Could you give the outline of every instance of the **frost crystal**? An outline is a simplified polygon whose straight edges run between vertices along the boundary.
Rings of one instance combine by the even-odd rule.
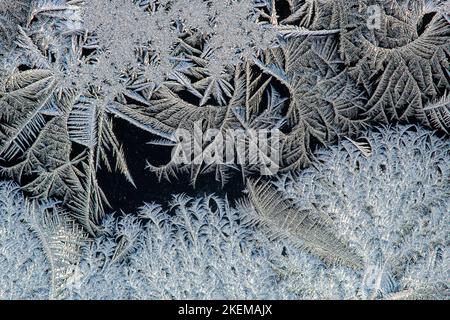
[[[50,290],[48,271],[50,267],[46,260],[38,238],[35,234],[31,233],[27,224],[24,220],[27,216],[27,210],[23,197],[18,189],[18,186],[12,183],[0,182],[0,295],[0,299],[43,299],[47,298]]]
[[[0,0],[0,175],[19,183],[27,201],[12,183],[0,183],[0,272],[0,295],[5,297],[100,298],[352,298],[373,299],[398,298],[448,298],[448,203],[450,110],[449,45],[450,38],[449,1],[433,0]],[[204,174],[226,185],[235,173],[247,186],[247,196],[236,204],[212,195],[199,198],[176,195],[168,212],[156,205],[146,205],[137,215],[110,216],[103,173],[117,171],[140,193],[142,180],[134,178],[126,160],[133,153],[138,155],[132,165],[154,172],[151,182],[185,174],[195,189]],[[231,162],[202,160],[216,158],[229,132],[246,132],[238,138],[241,146],[255,146],[255,132],[274,132],[276,158],[260,152],[239,153]],[[158,163],[153,149],[171,151],[181,132],[190,137],[209,137],[191,144],[191,154],[201,155],[202,161]],[[253,162],[263,154],[264,165],[275,164],[281,178],[252,180],[262,169]],[[123,126],[130,126],[148,140],[139,145]],[[373,129],[380,125],[393,125],[392,129]],[[87,244],[85,231],[93,240]],[[418,124],[438,132],[425,131]]]
[[[151,53],[153,61],[158,62],[154,69],[155,75],[162,74],[167,78],[173,69],[174,60],[177,59],[176,49],[187,45],[183,39],[194,36],[201,38],[211,51],[209,64],[212,69],[220,68],[240,62],[242,57],[250,57],[256,55],[259,50],[266,49],[276,42],[276,33],[270,30],[269,26],[259,21],[259,15],[253,0],[236,0],[220,1],[198,0],[190,1],[184,0],[154,1],[111,0],[105,1],[93,0],[87,2],[81,11],[85,29],[92,34],[91,45],[96,47],[107,55],[108,59],[116,70],[135,66],[137,61],[136,53],[141,50]],[[108,15],[103,14],[108,11]]]
[[[317,152],[319,160],[311,169],[295,174],[285,175],[266,185],[274,191],[265,195],[265,190],[249,184],[249,197],[234,208],[228,200],[211,195],[196,199],[177,194],[169,204],[170,212],[155,203],[145,204],[137,213],[116,217],[109,215],[103,219],[99,236],[89,242],[71,220],[63,215],[51,215],[48,210],[58,210],[58,204],[50,203],[34,207],[26,205],[16,186],[10,183],[0,183],[0,294],[5,298],[129,299],[428,299],[448,299],[449,259],[449,147],[432,133],[416,127],[400,127],[396,129],[380,129],[369,132],[366,138],[371,148],[370,155],[361,152],[358,142],[343,141],[339,146]],[[278,204],[279,211],[271,210],[271,203]]]
[[[450,189],[448,183],[450,175],[450,151],[448,143],[419,128],[409,127],[402,127],[392,130],[380,130],[369,133],[367,137],[372,149],[372,154],[366,158],[356,146],[347,141],[329,150],[320,151],[318,157],[320,162],[314,167],[295,176],[285,175],[277,184],[282,192],[301,210],[311,210],[321,212],[329,217],[332,228],[340,239],[349,245],[364,261],[359,280],[355,284],[359,297],[364,299],[387,298],[448,298],[449,260],[449,248],[450,240],[448,231],[450,203],[449,199]]]

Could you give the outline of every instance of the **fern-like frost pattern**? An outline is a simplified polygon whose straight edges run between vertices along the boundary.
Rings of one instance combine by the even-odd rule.
[[[248,194],[235,205],[230,200],[213,195],[195,199],[184,194],[174,195],[167,209],[156,203],[145,203],[136,214],[107,215],[99,226],[99,235],[90,240],[71,218],[61,211],[60,203],[26,201],[15,183],[0,183],[0,261],[2,273],[0,291],[3,298],[128,299],[448,299],[449,257],[448,219],[450,190],[448,185],[450,156],[449,143],[434,133],[415,126],[401,126],[394,128],[380,128],[365,132],[365,145],[358,141],[345,140],[333,147],[318,150],[315,155],[317,161],[308,169],[283,175],[272,181],[248,181]],[[272,205],[278,203],[277,212]]]

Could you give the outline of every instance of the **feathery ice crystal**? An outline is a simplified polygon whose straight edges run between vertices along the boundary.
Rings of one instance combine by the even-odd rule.
[[[58,204],[27,205],[15,184],[0,183],[0,258],[1,270],[0,293],[6,298],[44,298],[153,299],[241,299],[245,298],[262,299],[395,299],[418,298],[447,299],[449,274],[449,176],[450,150],[446,141],[419,127],[399,127],[395,129],[382,128],[368,132],[365,145],[358,141],[343,141],[337,146],[317,151],[317,160],[311,168],[298,173],[284,175],[270,185],[274,192],[269,194],[274,203],[289,203],[290,207],[274,213],[256,192],[265,191],[250,183],[249,200],[234,208],[229,201],[212,195],[195,199],[182,195],[174,196],[168,213],[158,204],[145,204],[136,215],[106,216],[101,225],[101,234],[89,242],[72,221],[63,215],[51,215],[51,210],[58,210]],[[315,222],[313,235],[298,233],[311,219]],[[286,214],[285,223],[279,224],[279,213]],[[359,258],[348,264],[351,254]],[[340,250],[325,250],[331,245]],[[33,210],[44,211],[33,215]]]

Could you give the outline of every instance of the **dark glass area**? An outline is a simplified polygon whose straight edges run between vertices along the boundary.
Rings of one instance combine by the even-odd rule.
[[[216,181],[214,174],[205,174],[200,176],[196,183],[195,188],[191,183],[189,174],[179,173],[177,178],[171,177],[169,182],[165,179],[159,181],[156,174],[145,168],[147,160],[153,165],[161,165],[167,163],[170,159],[172,148],[147,144],[148,141],[156,140],[156,136],[141,130],[123,120],[114,119],[114,131],[123,147],[128,166],[137,188],[130,183],[118,172],[109,172],[103,169],[98,172],[98,176],[100,184],[111,205],[110,210],[117,212],[122,211],[126,213],[134,212],[146,202],[156,202],[166,208],[173,195],[183,193],[194,197],[212,193],[222,196],[227,195],[228,199],[233,200],[240,198],[245,187],[239,171],[232,175],[227,184],[223,188],[221,182]]]

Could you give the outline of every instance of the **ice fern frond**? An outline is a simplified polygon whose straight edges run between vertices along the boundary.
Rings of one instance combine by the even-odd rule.
[[[1,114],[5,113],[4,117],[13,119],[6,128],[6,138],[0,142],[0,156],[7,161],[24,152],[38,135],[40,131],[44,126],[45,122],[42,111],[50,99],[54,85],[54,80],[51,74],[48,70],[31,70],[13,74],[8,80],[5,85],[5,92],[1,93],[0,100]]]
[[[430,102],[425,106],[424,111],[429,119],[433,127],[441,130],[449,134],[450,126],[450,94],[448,93],[441,98],[435,101]]]
[[[96,173],[93,150],[88,152],[82,164],[84,170],[81,174],[79,186],[79,191],[69,199],[67,205],[71,210],[72,214],[91,235],[93,235],[99,230],[98,225],[104,214],[104,204],[108,205],[107,199],[99,185],[96,175]]]
[[[355,141],[347,137],[344,137],[349,141],[356,147],[357,147],[360,152],[366,157],[367,157],[371,156],[372,152],[372,148],[370,142],[365,139],[367,141]]]
[[[71,111],[67,121],[68,133],[70,139],[75,142],[85,146],[89,148],[94,148],[97,144],[97,130],[96,126],[97,120],[97,114],[95,105],[87,103],[80,102],[74,105]]]
[[[50,299],[60,299],[64,298],[67,282],[74,273],[80,261],[81,255],[80,247],[85,245],[86,235],[82,229],[65,213],[51,205],[32,203],[27,203],[29,215],[27,222],[40,241],[47,260],[50,265]],[[42,209],[38,210],[38,206],[45,207]]]
[[[303,36],[321,36],[326,35],[335,34],[340,32],[340,29],[324,30],[310,30],[306,28],[302,27],[290,26],[280,26],[276,28],[278,32],[286,38],[296,37]]]
[[[298,210],[273,188],[269,182],[261,183],[249,181],[247,185],[249,192],[249,202],[243,205],[243,210],[248,210],[247,215],[249,225],[256,225],[264,229],[272,239],[287,239],[293,242],[298,248],[306,250],[330,263],[341,263],[356,268],[362,268],[362,260],[334,235],[327,226],[327,219],[311,211],[302,211]],[[251,209],[250,202],[254,209]]]

